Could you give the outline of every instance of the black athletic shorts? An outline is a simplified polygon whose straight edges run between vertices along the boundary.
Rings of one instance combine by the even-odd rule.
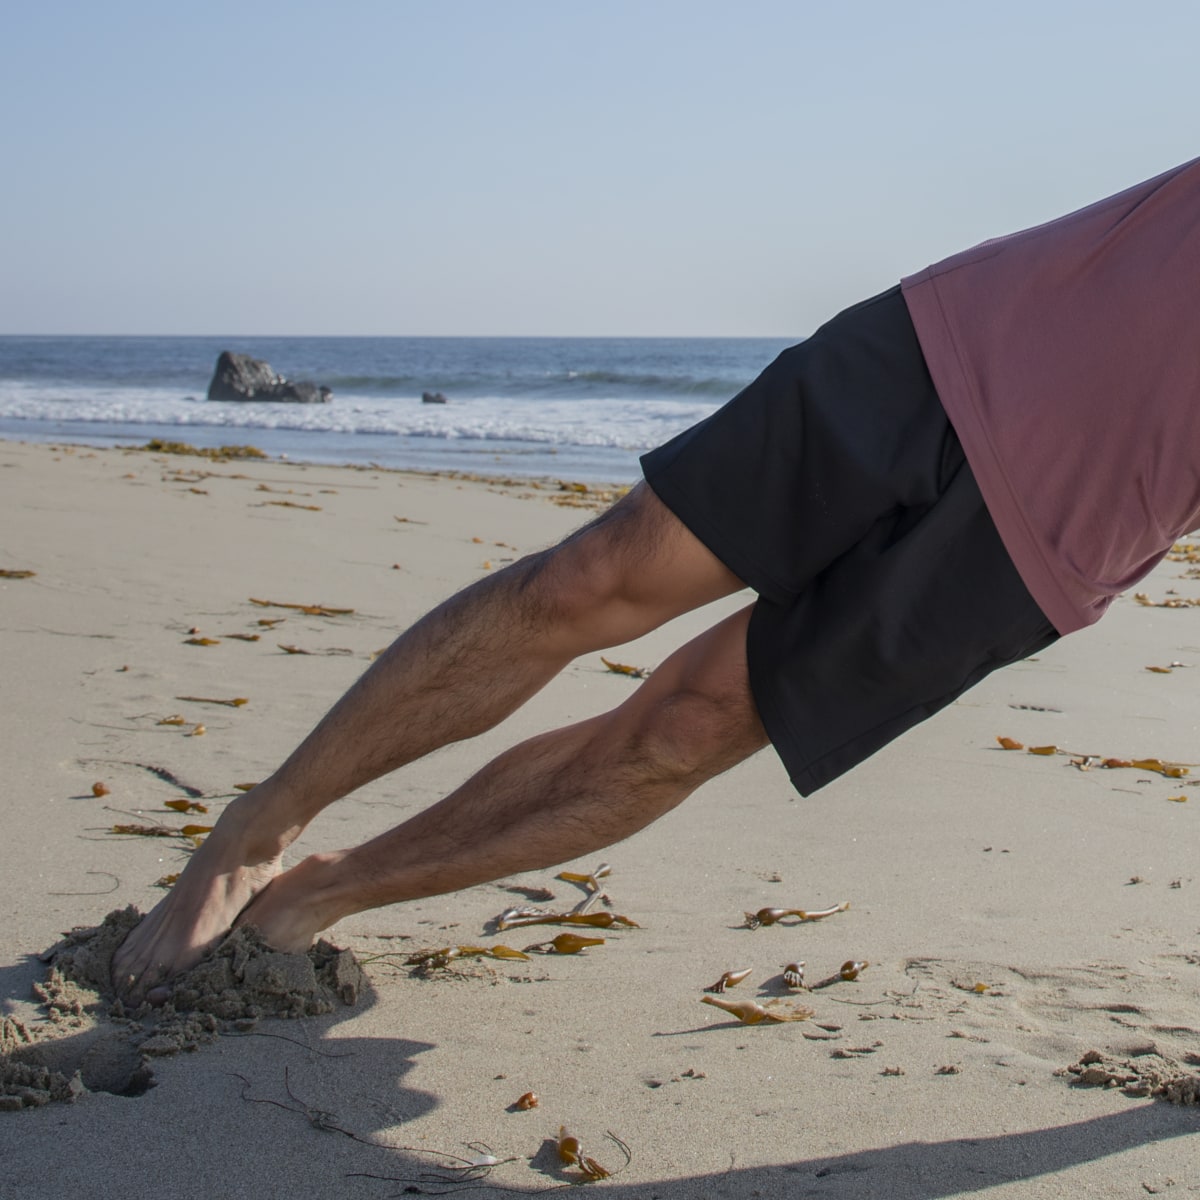
[[[808,796],[944,706],[994,669],[1038,652],[1059,636],[1028,593],[1000,539],[932,383],[899,287],[840,313],[807,340],[783,353],[749,386],[712,416],[641,458],[651,489],[722,562],[759,594],[746,641],[751,687],[763,725],[798,791]]]

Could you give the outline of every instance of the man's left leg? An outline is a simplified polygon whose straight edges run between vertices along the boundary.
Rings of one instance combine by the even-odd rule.
[[[519,872],[549,866],[590,853],[624,839],[676,806],[702,783],[742,761],[768,743],[750,692],[745,646],[750,607],[727,618],[674,653],[626,702],[606,714],[530,739],[499,756],[448,797],[394,829],[357,848],[307,858],[271,882],[242,913],[238,922],[258,925],[271,945],[284,950],[303,951],[320,930],[353,913],[401,901],[452,891]]]

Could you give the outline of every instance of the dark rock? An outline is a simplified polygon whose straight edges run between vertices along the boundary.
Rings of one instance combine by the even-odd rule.
[[[304,403],[318,403],[327,402],[332,396],[331,389],[325,386],[320,386],[308,381],[300,381],[296,382],[284,380],[277,387],[269,398],[274,400]]]
[[[329,388],[305,381],[293,382],[278,374],[265,362],[244,354],[224,351],[219,356],[206,398],[215,401],[236,401],[261,400],[300,403],[322,403],[331,399],[332,393]]]
[[[447,398],[442,392],[434,392],[424,391],[422,394],[422,403],[429,404],[447,404]]]

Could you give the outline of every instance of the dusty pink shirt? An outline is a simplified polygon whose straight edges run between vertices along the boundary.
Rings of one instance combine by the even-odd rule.
[[[1097,621],[1113,598],[1150,571],[1180,535],[1200,525],[1200,164],[1200,158],[1056,221],[977,246],[903,280],[904,295],[932,376],[1003,541],[1032,596],[1061,634]]]

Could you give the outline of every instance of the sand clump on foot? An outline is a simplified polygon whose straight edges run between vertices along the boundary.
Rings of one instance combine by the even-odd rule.
[[[141,1095],[154,1083],[148,1059],[193,1050],[225,1032],[250,1032],[261,1018],[294,1018],[327,1014],[341,1005],[355,1005],[366,981],[355,955],[321,940],[303,955],[274,952],[252,926],[235,929],[205,959],[173,980],[171,997],[158,1008],[145,1003],[132,1007],[114,995],[110,978],[113,955],[142,915],[133,906],[110,913],[99,927],[75,929],[42,956],[50,964],[45,980],[33,988],[47,1020],[34,1028],[7,1017],[0,1028],[0,1112],[74,1099],[86,1091],[105,1091],[123,1095]]]

